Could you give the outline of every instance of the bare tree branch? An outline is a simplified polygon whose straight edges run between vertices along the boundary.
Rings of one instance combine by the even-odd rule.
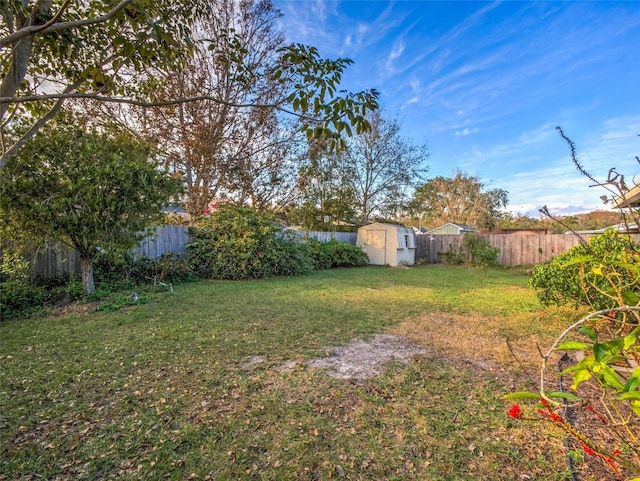
[[[102,16],[80,20],[57,23],[57,20],[67,4],[63,4],[59,12],[49,21],[42,25],[31,25],[20,29],[11,34],[0,39],[0,49],[16,43],[25,38],[38,34],[56,32],[62,30],[78,28],[79,27],[103,23],[111,19],[125,7],[134,0],[123,0],[111,10]]]
[[[161,101],[149,101],[119,97],[106,96],[95,93],[66,92],[64,93],[36,95],[17,97],[0,97],[0,104],[13,104],[60,99],[86,99],[107,102],[126,104],[143,107],[166,107],[181,104],[208,100],[220,104],[240,108],[278,108],[278,104],[265,104],[243,103],[239,104],[209,95],[204,95],[189,97],[183,97]]]

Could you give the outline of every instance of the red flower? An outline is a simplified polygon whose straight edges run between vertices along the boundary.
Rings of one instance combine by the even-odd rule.
[[[521,414],[521,409],[519,405],[514,403],[508,411],[508,415],[513,418],[516,419],[520,418]]]

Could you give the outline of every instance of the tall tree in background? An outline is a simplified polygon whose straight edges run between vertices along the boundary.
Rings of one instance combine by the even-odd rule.
[[[277,21],[281,16],[269,0],[219,0],[219,7],[211,24],[202,24],[202,37],[206,38],[186,68],[169,76],[163,94],[166,99],[178,93],[183,97],[193,97],[204,91],[226,101],[221,103],[206,99],[169,108],[155,109],[144,118],[157,143],[165,150],[167,167],[183,176],[186,189],[185,207],[194,219],[203,212],[214,198],[223,196],[240,204],[248,203],[258,208],[276,201],[273,194],[290,190],[284,186],[291,176],[291,170],[287,163],[289,145],[293,136],[292,130],[283,129],[275,107],[268,108],[257,105],[285,105],[289,94],[285,83],[277,81],[270,74],[279,59],[278,50],[283,47],[284,37],[277,27]]]
[[[343,157],[337,152],[330,150],[327,140],[311,139],[308,143],[308,148],[298,171],[297,188],[298,195],[296,204],[291,213],[291,222],[308,230],[329,230],[339,225],[355,223],[354,198],[354,193],[350,185],[348,173],[343,164]]]
[[[180,192],[180,182],[158,169],[159,165],[149,148],[124,134],[112,135],[87,131],[74,125],[72,119],[66,117],[59,122],[51,123],[34,136],[7,164],[0,180],[0,211],[2,223],[9,223],[36,239],[51,239],[62,242],[76,249],[80,256],[83,286],[87,294],[94,292],[93,262],[99,248],[110,251],[125,251],[135,246],[151,223],[162,219],[161,207]]]
[[[470,175],[460,171],[456,171],[454,177],[448,178],[441,176],[431,179],[416,189],[410,205],[411,211],[422,219],[423,223],[432,227],[449,222],[464,224],[479,228],[492,228],[505,214],[501,209],[506,207],[508,203],[508,192],[502,189],[496,189],[486,190],[486,186],[479,177]]]
[[[377,91],[354,92],[336,92],[342,74],[351,61],[347,59],[327,60],[321,58],[315,48],[299,45],[286,46],[279,53],[279,60],[272,70],[253,71],[242,64],[246,53],[232,29],[216,31],[215,14],[224,2],[207,0],[122,0],[114,6],[114,2],[73,2],[66,0],[1,2],[0,9],[0,116],[2,123],[2,154],[0,158],[0,170],[38,130],[51,119],[67,99],[76,98],[149,106],[166,106],[205,98],[221,105],[277,109],[291,113],[300,118],[317,115],[323,119],[320,126],[311,128],[309,124],[301,123],[301,129],[311,136],[330,137],[335,144],[343,142],[340,135],[354,128],[358,133],[369,128],[364,114],[377,107]],[[214,52],[222,40],[229,39],[234,52],[225,61],[234,61],[242,67],[226,81],[243,83],[255,76],[266,76],[288,87],[286,105],[273,102],[263,105],[255,103],[237,104],[231,99],[216,96],[215,92],[203,91],[194,96],[184,97],[177,94],[156,98],[166,74],[183,70],[198,41],[205,41]],[[196,29],[211,22],[215,25],[210,39],[202,39]],[[14,121],[20,117],[29,121],[29,129],[18,134]]]
[[[429,155],[426,145],[416,146],[401,136],[401,123],[396,119],[386,119],[378,110],[368,115],[371,130],[360,133],[349,140],[347,149],[341,154],[343,158],[342,164],[346,170],[348,183],[354,194],[355,202],[354,206],[358,216],[358,222],[362,225],[368,224],[373,214],[396,218],[407,200],[406,195],[407,189],[416,185],[421,181],[428,170],[425,163]]]

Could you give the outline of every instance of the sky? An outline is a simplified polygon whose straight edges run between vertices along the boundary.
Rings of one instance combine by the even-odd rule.
[[[535,2],[523,1],[483,2],[479,1],[273,0],[283,14],[281,25],[288,41],[316,46],[324,58],[346,57],[354,61],[343,77],[342,87],[353,92],[373,88],[380,92],[380,103],[386,115],[401,120],[403,137],[415,144],[429,145],[428,176],[452,177],[457,170],[479,177],[487,189],[500,188],[509,192],[508,211],[539,218],[538,208],[546,205],[553,214],[564,215],[607,209],[599,197],[607,193],[579,173],[571,161],[569,148],[555,128],[560,125],[576,146],[579,163],[598,180],[604,180],[613,166],[631,185],[635,175],[640,184],[640,95],[640,1],[561,2],[549,1]]]

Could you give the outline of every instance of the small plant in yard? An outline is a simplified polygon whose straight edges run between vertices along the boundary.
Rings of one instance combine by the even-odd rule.
[[[468,233],[464,235],[463,242],[465,248],[469,254],[473,264],[479,265],[485,268],[494,267],[498,266],[498,257],[500,250],[499,248],[493,248],[488,240],[484,238],[478,233]]]
[[[453,248],[451,244],[446,252],[438,254],[444,259],[444,263],[452,265],[459,265],[464,264],[465,260],[465,256],[461,248],[456,252]]]
[[[602,460],[615,471],[621,471],[634,476],[634,480],[640,480],[640,369],[640,307],[620,307],[591,313],[572,325],[562,333],[543,357],[540,379],[540,393],[517,392],[506,395],[506,399],[517,400],[537,400],[536,413],[568,433],[587,454]],[[550,378],[555,378],[551,363],[555,353],[566,351],[571,352],[573,357],[570,366],[560,372],[561,376],[572,375],[571,392],[546,389]],[[572,421],[571,410],[580,410],[583,418],[588,420],[586,429],[577,428]],[[600,436],[594,436],[588,428],[592,422],[599,426],[598,431],[608,431],[607,442]],[[520,404],[514,404],[507,413],[514,418],[524,418]]]
[[[610,230],[533,269],[530,285],[537,289],[539,300],[547,305],[588,306],[592,312],[578,320],[561,333],[543,357],[538,392],[517,392],[506,395],[506,399],[518,401],[532,399],[538,401],[534,414],[564,430],[591,459],[597,459],[621,476],[640,481],[640,246],[629,234]],[[638,222],[638,212],[623,199],[628,191],[622,175],[611,169],[607,181],[599,182],[578,163],[573,144],[560,129],[560,134],[569,144],[574,165],[595,184],[614,194],[613,199],[603,196],[606,201],[613,200],[622,211],[623,224],[630,217]],[[558,363],[561,388],[564,375],[572,379],[569,391],[548,389],[548,385],[558,377],[551,362],[564,352]],[[519,404],[514,404],[509,411],[510,417],[533,420],[534,416],[525,416]]]

